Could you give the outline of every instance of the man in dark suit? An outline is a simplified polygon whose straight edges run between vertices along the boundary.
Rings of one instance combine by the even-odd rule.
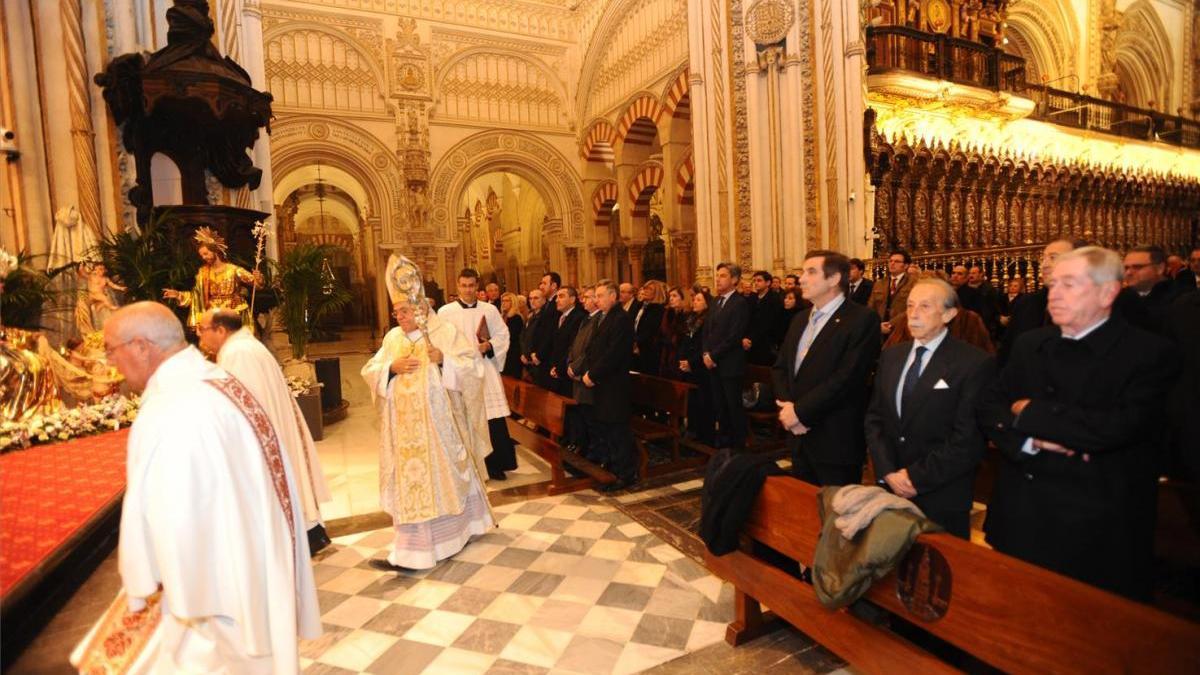
[[[642,300],[638,297],[639,293],[632,283],[620,283],[619,290],[619,303],[624,312],[633,318],[642,306]]]
[[[887,278],[877,280],[873,286],[868,305],[880,318],[880,328],[883,335],[891,334],[893,320],[905,311],[907,296],[916,278],[907,271],[913,257],[906,251],[897,248],[889,254],[888,270],[889,274]]]
[[[549,272],[542,277],[538,287],[546,301],[540,313],[540,318],[533,330],[530,359],[533,369],[535,384],[549,390],[555,390],[555,383],[550,374],[553,339],[559,320],[559,311],[557,307],[557,294],[561,284],[561,277],[555,272]]]
[[[1165,326],[1166,335],[1175,345],[1181,358],[1182,365],[1177,383],[1169,398],[1168,407],[1172,421],[1170,441],[1167,445],[1170,455],[1164,459],[1165,473],[1173,478],[1194,483],[1200,479],[1200,292],[1193,290],[1182,295],[1170,308]]]
[[[611,492],[628,488],[636,484],[638,479],[634,455],[634,441],[631,430],[630,381],[629,370],[632,358],[633,320],[617,303],[617,285],[608,279],[599,281],[596,288],[596,301],[601,313],[585,351],[586,369],[580,381],[593,392],[593,423],[589,428],[589,437],[594,440],[593,449],[597,456],[618,479],[604,487],[600,491]]]
[[[815,485],[842,485],[860,482],[865,453],[863,418],[868,398],[868,379],[879,354],[881,337],[878,316],[869,309],[846,300],[849,281],[849,261],[844,255],[831,251],[812,251],[804,262],[800,282],[804,298],[813,305],[796,316],[783,342],[773,370],[774,394],[780,406],[780,422],[792,434],[789,439],[794,475]]]
[[[991,382],[995,363],[989,354],[950,335],[946,325],[958,314],[958,296],[951,287],[940,279],[932,278],[917,281],[907,299],[906,320],[914,339],[886,349],[881,356],[865,424],[866,440],[878,482],[897,495],[911,500],[930,518],[958,537],[969,538],[969,521],[975,472],[986,450],[986,441],[976,422],[976,407],[981,390]]]
[[[1013,303],[1010,310],[1009,321],[997,351],[998,367],[1003,368],[1018,337],[1025,333],[1050,323],[1047,311],[1048,285],[1055,264],[1058,258],[1074,249],[1086,245],[1082,242],[1062,239],[1050,242],[1044,247],[1040,261],[1040,272],[1042,287],[1036,291],[1024,294]]]
[[[526,379],[531,379],[535,376],[537,368],[533,361],[532,356],[539,323],[541,322],[542,313],[545,308],[545,299],[540,289],[529,290],[528,301],[531,312],[527,324],[521,334],[520,339],[520,360],[524,367],[525,372],[530,376]]]
[[[1019,338],[998,380],[982,396],[979,422],[1003,456],[985,527],[988,542],[999,551],[1089,583],[1136,599],[1148,599],[1151,585],[1158,460],[1163,435],[1166,397],[1178,367],[1169,342],[1129,324],[1112,311],[1123,277],[1121,259],[1115,252],[1097,247],[1085,247],[1060,256],[1054,264],[1048,307],[1054,324],[1030,331]]]
[[[595,303],[595,287],[584,287],[582,294],[582,309],[584,314],[568,354],[567,376],[572,384],[571,395],[578,404],[568,407],[566,414],[566,434],[568,441],[568,450],[582,453],[587,458],[597,461],[592,452],[588,430],[594,423],[593,407],[594,397],[592,389],[585,386],[582,381],[582,374],[587,371],[586,360],[586,350],[597,323],[600,312]]]
[[[778,346],[775,336],[778,330],[779,318],[783,311],[782,302],[779,296],[770,289],[772,278],[771,273],[760,270],[753,274],[753,284],[754,294],[751,299],[751,317],[747,325],[747,335],[742,341],[742,346],[747,355],[747,361],[751,364],[768,366],[774,363]]]
[[[1166,253],[1160,246],[1137,246],[1126,253],[1123,264],[1125,285],[1135,293],[1129,297],[1143,310],[1143,321],[1137,325],[1160,335],[1164,334],[1169,308],[1186,289],[1166,276]]]
[[[723,262],[718,264],[714,281],[716,296],[702,328],[702,360],[710,379],[718,425],[717,445],[721,448],[741,449],[746,445],[747,425],[742,400],[742,389],[746,360],[746,355],[742,345],[750,315],[749,302],[737,291],[742,269],[734,263]]]
[[[1185,268],[1181,270],[1176,274],[1175,279],[1176,285],[1185,290],[1200,287],[1200,247],[1191,249]]]
[[[570,348],[585,317],[584,312],[579,306],[578,293],[574,287],[566,286],[559,289],[556,300],[556,307],[559,312],[558,324],[552,339],[550,354],[550,376],[554,384],[554,391],[568,397],[572,395],[572,383],[567,373]]]
[[[850,258],[849,287],[848,298],[855,303],[866,306],[870,299],[872,293],[874,282],[864,278],[865,272],[865,264],[861,259],[855,258]]]

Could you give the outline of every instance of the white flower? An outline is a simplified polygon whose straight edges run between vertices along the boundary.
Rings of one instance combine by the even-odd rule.
[[[0,249],[0,280],[4,280],[8,275],[19,267],[19,262],[17,257],[5,250]]]

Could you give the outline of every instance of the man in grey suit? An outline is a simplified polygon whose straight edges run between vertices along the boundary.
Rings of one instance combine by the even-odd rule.
[[[581,379],[583,373],[587,372],[586,351],[597,322],[599,309],[595,302],[595,287],[584,287],[581,291],[582,306],[586,314],[571,344],[567,359],[567,376],[572,383],[572,395],[578,404],[567,409],[566,423],[567,449],[588,456],[589,442],[587,431],[588,420],[591,418],[594,395],[591,389],[583,384]]]

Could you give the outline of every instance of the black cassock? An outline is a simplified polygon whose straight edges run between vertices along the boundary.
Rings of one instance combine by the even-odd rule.
[[[1176,361],[1171,344],[1114,316],[1080,340],[1064,339],[1058,326],[1046,326],[1021,335],[997,381],[984,393],[980,405],[980,424],[1004,455],[985,523],[987,542],[999,551],[1123,595],[1141,599],[1149,598],[1156,500],[1157,472],[1165,422],[1165,399],[1175,375]],[[1030,437],[1058,443],[1077,452],[1073,457],[1044,450],[1033,456],[1022,451],[1023,444]],[[1019,399],[1031,399],[1020,415],[1013,416],[1010,405]]]

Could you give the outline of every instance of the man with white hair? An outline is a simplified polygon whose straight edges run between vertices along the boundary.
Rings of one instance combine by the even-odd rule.
[[[243,324],[239,314],[231,310],[218,308],[205,311],[197,325],[200,347],[205,352],[215,356],[218,365],[245,385],[265,409],[293,469],[308,536],[311,554],[319,551],[330,543],[322,521],[319,504],[331,500],[314,441],[275,356]]]
[[[986,520],[987,541],[997,550],[1097,586],[1138,599],[1149,599],[1157,480],[1166,395],[1175,377],[1176,362],[1169,342],[1133,326],[1112,311],[1123,277],[1122,260],[1115,252],[1097,247],[1083,247],[1060,255],[1054,263],[1047,306],[1053,325],[1031,330],[1018,338],[999,379],[981,398],[980,420],[985,432],[1004,455]]]
[[[298,636],[311,640],[321,634],[320,613],[293,472],[265,411],[246,387],[185,343],[181,323],[165,305],[141,301],[118,310],[105,324],[105,353],[134,391],[143,392],[142,405],[128,437],[127,482],[120,527],[119,560],[122,593],[72,655],[72,663],[82,672],[195,672],[294,673],[299,671]]]

